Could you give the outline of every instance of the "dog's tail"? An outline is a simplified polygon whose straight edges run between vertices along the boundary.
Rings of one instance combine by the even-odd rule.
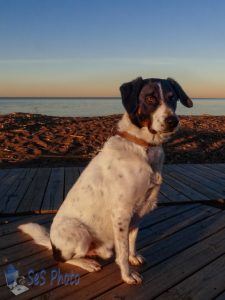
[[[49,249],[52,249],[49,232],[46,228],[36,223],[28,223],[26,224],[25,224],[18,226],[18,229],[31,236],[38,245],[40,245],[44,246]]]

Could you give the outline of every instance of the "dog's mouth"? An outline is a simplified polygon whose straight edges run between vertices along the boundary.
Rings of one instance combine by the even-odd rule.
[[[150,127],[148,128],[150,133],[155,134],[159,133],[158,132]]]
[[[154,135],[159,134],[172,134],[176,131],[179,126],[179,118],[178,120],[177,116],[170,116],[166,118],[163,125],[160,126],[162,127],[158,130],[155,130],[152,126],[151,121],[148,125],[148,129],[150,133]]]
[[[172,134],[177,131],[177,130],[179,126],[176,126],[176,127],[168,129],[166,129],[160,132],[160,133],[171,134]]]
[[[154,135],[159,134],[171,135],[172,134],[176,132],[179,127],[180,126],[177,126],[173,128],[166,128],[162,130],[159,130],[157,131],[149,126],[148,130],[149,130],[150,133]]]

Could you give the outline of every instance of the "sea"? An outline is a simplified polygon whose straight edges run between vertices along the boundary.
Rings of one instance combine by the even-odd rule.
[[[103,116],[116,114],[120,114],[124,112],[124,108],[122,104],[121,98],[0,98],[0,115],[16,112],[43,114],[53,116],[85,117],[99,116]],[[177,115],[225,115],[225,98],[221,99],[213,98],[199,98],[197,99],[192,99],[194,104],[193,108],[185,108],[179,101],[177,107]]]

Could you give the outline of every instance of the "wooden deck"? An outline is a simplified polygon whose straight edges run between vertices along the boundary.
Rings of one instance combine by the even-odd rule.
[[[144,278],[144,283],[140,286],[128,286],[121,281],[118,266],[112,261],[101,261],[103,267],[100,272],[89,274],[81,269],[65,264],[58,264],[53,260],[51,252],[40,246],[35,245],[29,237],[17,230],[17,225],[32,221],[49,227],[55,211],[60,205],[72,184],[79,176],[83,169],[77,168],[9,169],[0,171],[0,270],[0,299],[6,299],[15,298],[6,285],[4,274],[4,270],[9,263],[13,263],[22,275],[29,281],[28,273],[31,269],[36,273],[44,270],[46,283],[42,285],[32,285],[29,290],[15,299],[121,299],[200,300],[225,300],[225,206],[224,202],[225,194],[225,164],[206,164],[204,165],[165,165],[164,170],[164,181],[160,195],[159,207],[143,220],[138,240],[138,247],[140,252],[146,259],[146,263],[139,270]],[[71,272],[80,274],[80,281],[78,285],[66,285],[55,280],[51,283],[51,274],[57,267],[63,275]]]

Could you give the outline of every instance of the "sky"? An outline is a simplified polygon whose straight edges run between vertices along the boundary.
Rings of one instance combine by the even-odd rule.
[[[190,97],[225,97],[225,0],[143,0],[139,1],[135,0],[0,0],[0,97],[62,97],[119,96],[119,85],[140,76],[144,78],[162,78],[173,77],[181,84]]]

